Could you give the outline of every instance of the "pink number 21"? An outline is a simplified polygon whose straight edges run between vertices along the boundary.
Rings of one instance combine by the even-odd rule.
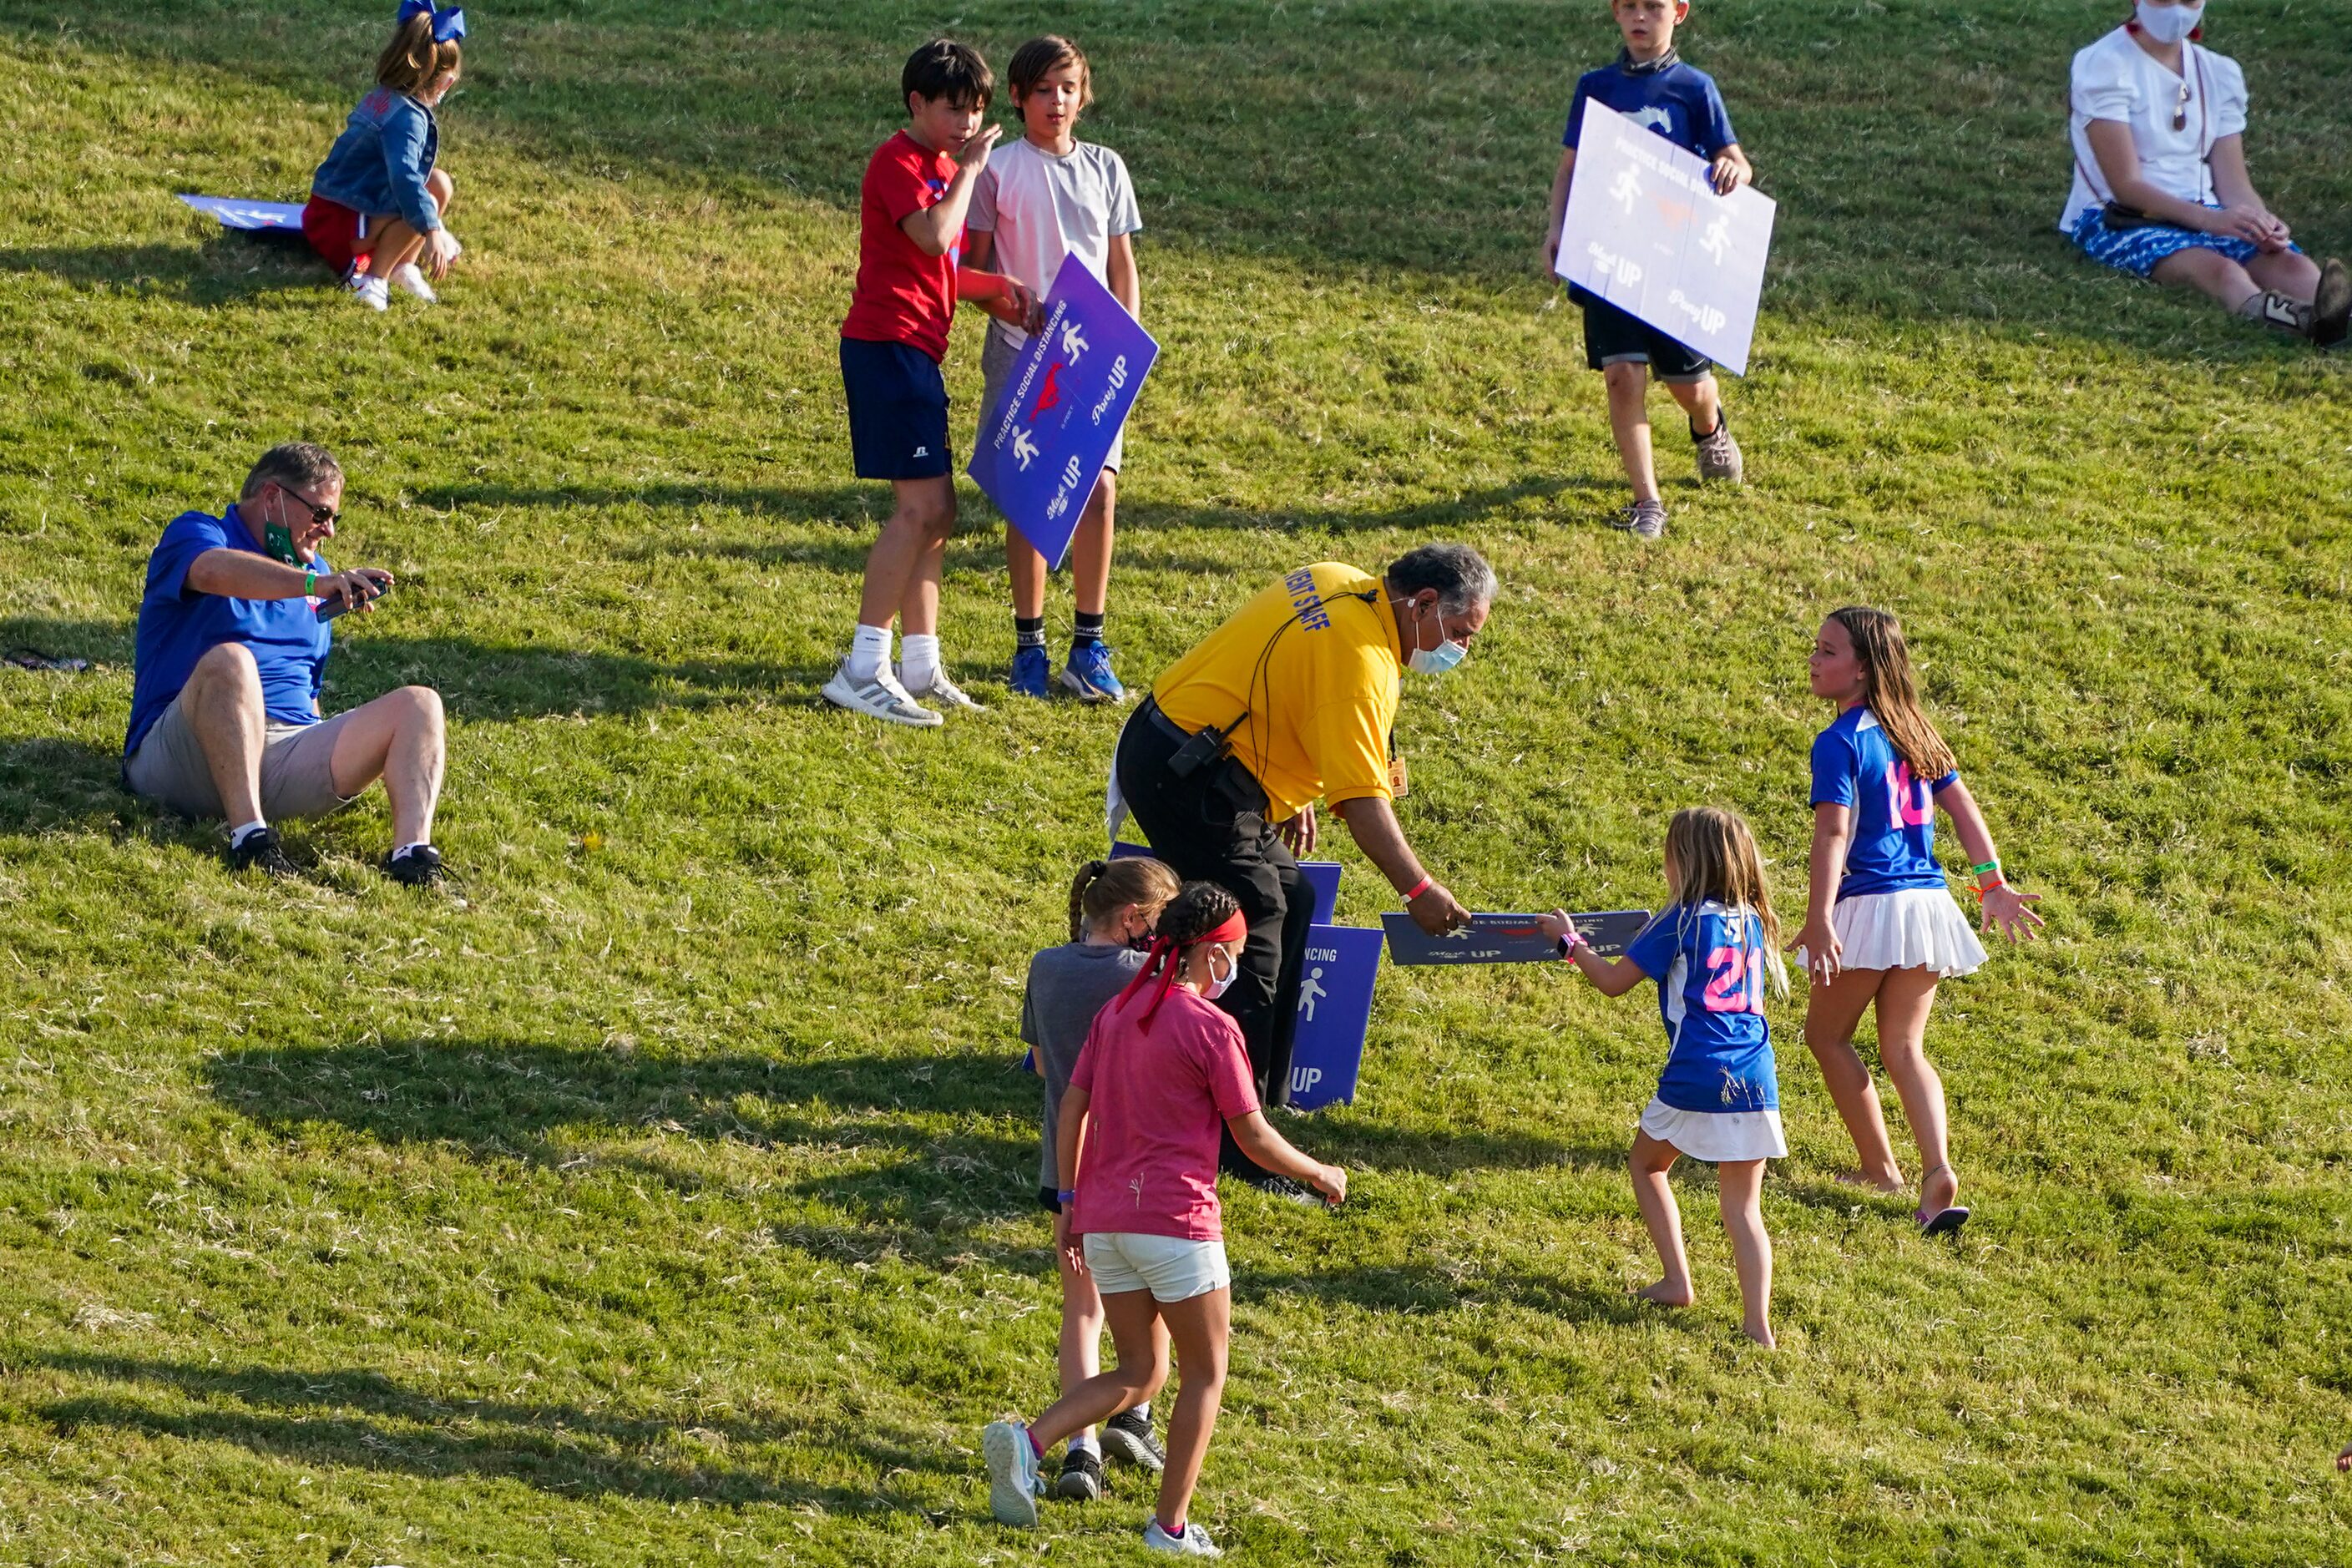
[[[1750,994],[1760,990],[1759,975],[1743,947],[1725,946],[1714,949],[1707,954],[1706,963],[1711,976],[1703,993],[1705,1009],[1716,1013],[1748,1013],[1760,1010],[1761,995]]]
[[[1906,826],[1925,825],[1932,820],[1935,807],[1924,783],[1916,779],[1906,762],[1899,758],[1889,764],[1885,776],[1888,796],[1890,821]]]

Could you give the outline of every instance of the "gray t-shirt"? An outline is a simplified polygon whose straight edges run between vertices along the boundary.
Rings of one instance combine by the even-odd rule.
[[[1076,255],[1098,281],[1106,282],[1110,238],[1141,230],[1138,199],[1125,163],[1115,152],[1093,143],[1076,142],[1066,156],[1049,153],[1024,138],[992,149],[986,168],[975,184],[965,224],[969,231],[994,233],[992,267],[1042,294],[1050,288],[1066,255]],[[1026,342],[1026,332],[1006,329],[1016,348]]]
[[[1045,1082],[1040,1188],[1047,1193],[1058,1190],[1056,1144],[1059,1105],[1097,1012],[1127,985],[1145,964],[1147,953],[1125,947],[1076,942],[1037,952],[1032,959],[1023,1005],[1020,1031],[1023,1041],[1034,1048]]]

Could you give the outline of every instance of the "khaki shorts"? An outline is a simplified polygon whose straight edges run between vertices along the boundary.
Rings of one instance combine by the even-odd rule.
[[[1026,345],[1013,346],[1002,323],[991,319],[984,341],[982,360],[983,391],[981,407],[983,421],[993,416],[1007,382]],[[1104,467],[1108,473],[1118,474],[1123,465],[1124,427],[1110,447]]]
[[[337,811],[352,800],[335,792],[330,765],[337,734],[348,713],[306,726],[267,722],[260,769],[260,808],[265,820],[318,818]],[[194,819],[220,819],[226,814],[205,752],[176,697],[126,760],[123,773],[133,794],[181,815]]]

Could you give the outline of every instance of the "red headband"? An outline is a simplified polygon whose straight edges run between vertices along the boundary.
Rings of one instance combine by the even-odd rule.
[[[1156,976],[1160,984],[1139,1023],[1139,1027],[1147,1034],[1158,1010],[1176,981],[1179,960],[1186,950],[1209,942],[1230,944],[1245,941],[1248,924],[1238,910],[1213,930],[1183,942],[1162,936],[1154,937],[1146,964],[1120,993],[1114,1005],[1121,1007]]]

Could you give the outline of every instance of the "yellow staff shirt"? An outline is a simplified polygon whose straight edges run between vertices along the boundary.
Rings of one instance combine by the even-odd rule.
[[[1255,596],[1159,678],[1151,693],[1167,718],[1187,731],[1231,726],[1231,753],[1256,778],[1269,797],[1268,820],[1284,822],[1319,797],[1335,804],[1360,797],[1392,795],[1387,750],[1400,696],[1400,645],[1382,580],[1342,563],[1322,562],[1297,570]]]

